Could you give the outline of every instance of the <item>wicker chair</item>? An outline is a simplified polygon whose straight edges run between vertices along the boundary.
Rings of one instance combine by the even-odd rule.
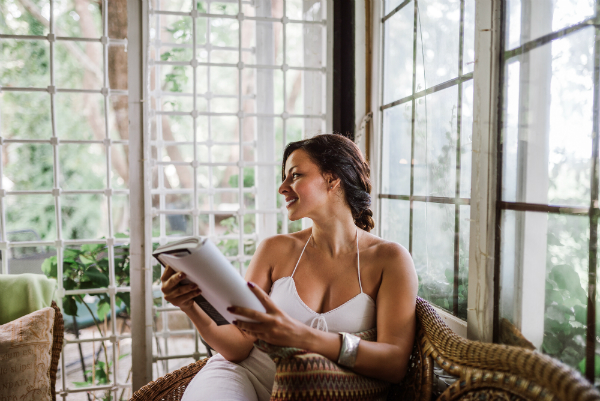
[[[577,401],[600,400],[600,393],[574,370],[551,358],[534,351],[518,347],[469,341],[453,333],[426,301],[418,297],[416,309],[418,324],[409,370],[402,383],[391,388],[388,400],[424,401],[437,400],[441,401],[466,400],[544,400]],[[203,359],[162,377],[136,391],[130,401],[152,401],[156,400],[175,401],[180,400],[188,384],[194,376],[206,363],[207,359]]]
[[[52,353],[50,369],[51,390],[52,396],[52,400],[56,401],[56,391],[55,389],[58,365],[63,346],[64,334],[64,321],[60,309],[53,300],[51,305],[55,310],[55,317],[53,329],[53,336]]]

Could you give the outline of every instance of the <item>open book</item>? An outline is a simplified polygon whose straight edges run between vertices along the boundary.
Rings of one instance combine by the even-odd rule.
[[[153,256],[164,266],[169,266],[176,271],[185,273],[189,281],[198,285],[202,292],[194,301],[219,325],[229,324],[234,320],[253,321],[230,313],[225,309],[231,306],[236,306],[248,308],[261,312],[265,312],[265,308],[254,294],[248,287],[246,282],[216,246],[213,242],[205,238],[195,237],[191,237],[160,246],[153,252]]]

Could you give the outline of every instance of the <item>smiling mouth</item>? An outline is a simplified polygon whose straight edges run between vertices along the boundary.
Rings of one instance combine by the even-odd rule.
[[[293,198],[295,199],[292,199],[286,202],[286,208],[289,208],[296,200],[297,202],[297,198]]]

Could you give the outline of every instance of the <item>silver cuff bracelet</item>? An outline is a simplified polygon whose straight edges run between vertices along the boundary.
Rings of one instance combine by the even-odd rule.
[[[342,336],[342,343],[339,356],[337,363],[340,365],[351,368],[354,367],[357,355],[360,338],[352,334],[345,332],[339,332]]]

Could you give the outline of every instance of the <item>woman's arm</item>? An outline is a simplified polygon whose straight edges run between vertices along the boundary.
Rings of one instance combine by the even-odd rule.
[[[381,252],[377,259],[383,265],[382,280],[377,297],[377,322],[378,338],[377,342],[360,341],[356,362],[353,370],[357,373],[391,382],[399,382],[406,374],[409,358],[413,345],[416,325],[415,308],[418,285],[415,269],[409,253],[398,244],[388,243],[381,245]],[[341,344],[341,335],[334,333],[328,333],[311,328],[296,321],[277,308],[265,292],[249,283],[267,310],[266,314],[235,307],[232,312],[257,320],[261,323],[236,322],[238,327],[274,345],[288,346],[311,350],[334,361],[338,360]]]
[[[179,307],[190,318],[205,341],[225,358],[233,362],[240,362],[247,358],[253,347],[256,337],[241,331],[233,325],[219,326],[192,300],[202,292],[195,284],[184,284],[180,283],[185,279],[185,274],[176,272],[168,266],[161,278],[163,291],[166,300]],[[270,271],[266,257],[264,241],[259,246],[250,264],[246,279],[261,283],[261,287],[267,292],[270,288]]]

